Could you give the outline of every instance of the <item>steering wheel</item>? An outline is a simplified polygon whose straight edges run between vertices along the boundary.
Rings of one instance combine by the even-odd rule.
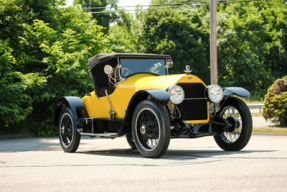
[[[126,68],[121,68],[121,69],[126,71],[124,75],[123,73],[124,73],[122,70],[122,75],[125,76],[129,76],[127,75],[132,74],[132,71],[130,69]]]
[[[115,69],[117,70],[113,72],[110,76],[108,82],[109,86],[111,89],[115,89],[115,87],[113,87],[112,83],[111,82],[113,79],[114,83],[113,84],[116,84],[119,79],[118,78],[120,77],[112,77],[115,76],[116,72],[120,71],[118,70],[120,69]],[[131,75],[132,71],[130,69],[126,68],[121,68],[122,70],[126,70],[127,71],[125,75],[123,76],[127,76],[130,72]]]

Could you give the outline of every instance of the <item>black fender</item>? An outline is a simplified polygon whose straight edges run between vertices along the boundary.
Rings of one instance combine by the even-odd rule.
[[[55,108],[54,115],[54,126],[58,127],[58,123],[60,114],[62,110],[64,107],[68,107],[72,110],[75,121],[77,127],[79,127],[81,126],[81,122],[82,116],[83,118],[82,112],[84,108],[84,105],[82,101],[79,97],[70,96],[66,96],[59,99]]]
[[[144,92],[148,93],[151,97],[157,100],[161,101],[165,100],[165,101],[170,99],[170,96],[168,92],[163,90],[157,89],[152,89],[150,90],[142,90],[136,93],[136,94],[140,92]]]
[[[250,96],[250,92],[243,88],[239,87],[226,87],[222,89],[224,90],[224,96],[228,96],[233,95],[233,94],[243,98],[248,98]]]
[[[148,99],[154,99],[160,101],[168,102],[170,98],[170,96],[166,91],[158,89],[152,89],[148,90],[141,90],[135,93],[131,99],[127,109],[126,112],[126,114],[120,129],[117,135],[111,137],[117,137],[131,132],[131,124],[133,112],[137,105],[142,101]]]

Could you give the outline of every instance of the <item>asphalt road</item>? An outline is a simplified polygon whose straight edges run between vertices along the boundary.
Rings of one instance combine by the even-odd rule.
[[[266,121],[263,117],[252,117],[253,121],[253,127],[262,127],[275,126],[275,123],[272,123],[271,120]]]
[[[286,191],[287,185],[287,136],[279,136],[253,135],[250,142],[245,149],[239,152],[224,152],[217,146],[212,137],[208,137],[196,139],[173,139],[166,154],[159,159],[148,159],[143,157],[135,150],[130,150],[124,137],[113,140],[84,137],[77,152],[72,154],[64,153],[61,149],[57,138],[40,138],[5,140],[0,140],[0,192],[13,191],[98,191],[131,191],[135,192],[148,191],[213,191]]]

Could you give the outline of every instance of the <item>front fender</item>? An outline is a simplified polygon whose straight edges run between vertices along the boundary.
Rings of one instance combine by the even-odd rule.
[[[82,101],[79,97],[67,96],[59,99],[55,108],[54,117],[54,126],[58,126],[59,117],[61,112],[64,107],[68,107],[72,110],[76,125],[79,126],[81,125],[81,118],[83,117],[82,113],[84,106],[84,105]]]
[[[229,96],[234,94],[240,97],[244,98],[248,98],[250,96],[250,92],[243,88],[239,87],[225,87],[227,88],[223,88],[224,92],[224,96]]]
[[[131,124],[133,112],[137,105],[142,101],[148,99],[151,95],[151,98],[160,101],[168,101],[170,98],[170,96],[166,91],[158,89],[150,89],[148,90],[141,90],[135,93],[133,97],[132,97],[128,106],[124,120],[118,133],[114,137],[122,136],[123,135],[131,132]]]
[[[146,92],[154,98],[154,99],[162,101],[163,100],[169,100],[170,98],[170,96],[168,92],[163,90],[157,89],[152,89],[148,90],[143,90],[138,92]]]

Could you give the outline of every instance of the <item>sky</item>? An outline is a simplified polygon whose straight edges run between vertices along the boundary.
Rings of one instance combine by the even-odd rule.
[[[151,1],[152,0],[119,0],[119,2],[118,6],[134,6],[139,4],[142,5],[149,5]],[[67,0],[67,5],[72,5],[72,4],[74,0]]]

